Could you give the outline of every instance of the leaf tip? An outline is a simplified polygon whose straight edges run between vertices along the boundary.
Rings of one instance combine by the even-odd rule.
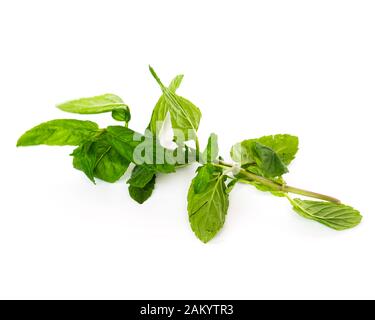
[[[216,233],[212,235],[207,235],[199,234],[198,232],[194,232],[195,235],[202,243],[206,244],[215,237]]]
[[[152,66],[150,64],[149,66],[149,70],[152,75],[162,89],[166,88],[165,87],[161,81],[159,77]]]
[[[149,64],[148,67],[150,72],[153,76],[154,78],[157,77],[156,73],[153,67]]]
[[[16,147],[28,146],[26,145],[28,145],[24,140],[24,135],[23,135],[17,140]]]

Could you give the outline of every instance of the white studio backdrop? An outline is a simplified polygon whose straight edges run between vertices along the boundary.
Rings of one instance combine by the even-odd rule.
[[[375,256],[374,169],[375,42],[375,1],[369,1],[110,1],[27,1],[0,1],[0,87],[1,101],[0,266],[0,298],[67,299],[309,299],[375,298]],[[237,186],[230,196],[230,207],[224,228],[216,238],[206,245],[199,242],[190,230],[186,209],[186,194],[196,166],[159,178],[153,197],[143,205],[137,205],[128,195],[125,177],[115,184],[99,182],[95,186],[80,172],[71,167],[70,147],[51,147],[15,148],[17,139],[24,131],[41,122],[56,118],[90,119],[104,125],[112,123],[108,115],[80,116],[65,114],[55,108],[55,104],[66,100],[110,92],[120,95],[132,109],[131,127],[141,132],[147,124],[160,91],[148,71],[148,63],[153,66],[166,83],[179,72],[186,75],[179,92],[199,106],[203,114],[199,132],[202,145],[212,131],[218,134],[221,153],[227,159],[232,143],[266,134],[289,133],[300,136],[300,151],[286,178],[290,184],[336,196],[360,210],[364,217],[361,226],[344,232],[337,232],[295,214],[286,200],[272,197],[245,186]]]

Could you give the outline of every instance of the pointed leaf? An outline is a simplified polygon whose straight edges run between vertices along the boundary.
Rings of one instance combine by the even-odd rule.
[[[176,91],[180,86],[182,82],[184,75],[177,75],[171,82],[169,86],[170,87],[168,87],[171,92],[176,92]]]
[[[138,165],[136,166],[135,166],[132,172],[131,177],[127,182],[129,184],[133,186],[133,187],[144,188],[146,184],[152,180],[155,174],[154,170],[148,166],[142,166]]]
[[[154,175],[150,181],[143,187],[141,188],[131,185],[130,184],[128,189],[130,197],[140,204],[144,203],[147,199],[149,199],[152,194],[153,190],[154,190],[155,184],[156,175]]]
[[[197,176],[193,180],[188,193],[188,209],[190,225],[195,234],[201,241],[205,243],[212,239],[219,231],[223,227],[228,208],[229,202],[226,183],[225,185],[225,177],[220,173],[213,172],[210,177],[209,182],[205,183],[205,187],[197,193],[195,191],[196,179],[200,179],[200,170]]]
[[[168,106],[165,98],[164,95],[161,95],[153,110],[150,122],[148,126],[148,128],[154,135],[158,135],[159,131],[160,131],[161,127],[165,120],[168,112]],[[176,92],[176,91],[179,87],[183,79],[183,75],[177,75],[171,82],[169,86],[170,91],[174,93]]]
[[[43,123],[29,130],[20,137],[16,145],[18,146],[48,145],[53,146],[74,145],[79,145],[93,138],[100,133],[99,127],[96,123],[89,121],[85,121],[69,119],[57,119],[59,120],[54,120]]]
[[[203,153],[203,163],[215,162],[214,161],[218,158],[219,151],[218,144],[218,137],[216,134],[212,133],[209,138],[206,148]]]
[[[158,123],[163,122],[168,111],[170,115],[172,125],[176,136],[182,139],[187,140],[196,138],[196,132],[198,129],[201,116],[200,110],[192,103],[188,100],[175,94],[174,91],[164,86],[157,75],[154,70],[150,66],[150,71],[161,88],[163,92],[163,99],[157,109],[153,113],[150,123],[150,128],[153,134],[157,135],[160,128],[158,128]]]
[[[362,217],[360,212],[349,206],[328,202],[312,201],[308,200],[294,199],[288,198],[293,206],[294,210],[300,215],[305,218],[317,221],[327,226],[336,230],[343,230],[357,226],[361,221]]]

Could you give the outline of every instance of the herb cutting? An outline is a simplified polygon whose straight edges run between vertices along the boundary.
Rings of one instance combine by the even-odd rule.
[[[337,198],[287,185],[283,177],[288,171],[288,166],[294,159],[298,150],[299,141],[297,137],[289,134],[276,134],[253,139],[247,139],[234,144],[231,149],[232,162],[225,161],[219,154],[218,139],[217,134],[211,134],[205,147],[201,149],[197,132],[201,117],[201,110],[191,102],[176,93],[183,79],[182,75],[176,76],[168,86],[164,85],[152,67],[148,67],[160,88],[162,93],[153,110],[149,124],[142,135],[128,127],[131,119],[130,107],[117,95],[109,94],[69,101],[56,106],[63,111],[78,114],[92,114],[109,113],[120,124],[101,129],[95,122],[70,119],[59,119],[45,122],[25,132],[18,140],[17,146],[47,145],[52,146],[75,146],[72,156],[74,168],[81,170],[94,184],[96,178],[111,183],[118,181],[130,168],[131,174],[127,182],[130,197],[141,204],[151,197],[159,174],[171,174],[180,168],[193,163],[200,163],[190,186],[187,197],[187,209],[191,228],[197,237],[205,243],[215,237],[224,224],[229,204],[229,195],[238,183],[246,184],[278,197],[283,197],[289,202],[296,213],[305,218],[316,221],[336,230],[343,230],[357,226],[361,221],[362,217],[358,210],[343,204]],[[174,148],[166,148],[159,142],[163,126],[169,117],[173,131]],[[315,200],[301,199],[293,195],[301,196]],[[193,141],[193,147],[189,146],[189,141]]]

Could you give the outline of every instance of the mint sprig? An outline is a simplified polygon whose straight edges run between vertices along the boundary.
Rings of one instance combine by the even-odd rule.
[[[310,220],[316,221],[335,230],[342,230],[355,227],[361,222],[362,217],[359,211],[342,203],[333,197],[288,185],[282,176],[289,171],[288,167],[297,154],[299,143],[298,137],[287,134],[270,135],[255,139],[247,139],[232,146],[231,153],[233,163],[229,163],[219,156],[218,136],[211,133],[204,151],[200,150],[198,135],[198,130],[201,118],[201,110],[190,101],[176,93],[183,79],[183,75],[176,76],[166,88],[152,67],[148,68],[158,84],[162,93],[153,110],[149,124],[143,135],[127,127],[131,118],[130,109],[118,95],[106,94],[88,98],[78,99],[59,104],[58,108],[66,112],[81,114],[97,114],[110,112],[114,120],[123,122],[123,125],[116,125],[101,129],[95,122],[70,119],[59,119],[45,122],[25,132],[18,140],[17,146],[49,145],[54,146],[76,146],[72,153],[74,168],[81,170],[94,184],[97,178],[112,183],[119,180],[127,170],[131,170],[130,177],[127,181],[129,194],[134,200],[141,204],[151,197],[158,175],[172,173],[180,168],[193,163],[200,163],[196,175],[192,181],[188,193],[188,212],[191,229],[202,242],[207,242],[214,238],[224,225],[229,206],[229,195],[238,183],[246,184],[273,195],[286,198],[299,215]],[[169,149],[162,146],[160,142],[161,129],[169,117],[173,128],[175,148]],[[304,200],[290,197],[292,193],[317,200]],[[188,140],[194,141],[194,147],[189,147]]]

